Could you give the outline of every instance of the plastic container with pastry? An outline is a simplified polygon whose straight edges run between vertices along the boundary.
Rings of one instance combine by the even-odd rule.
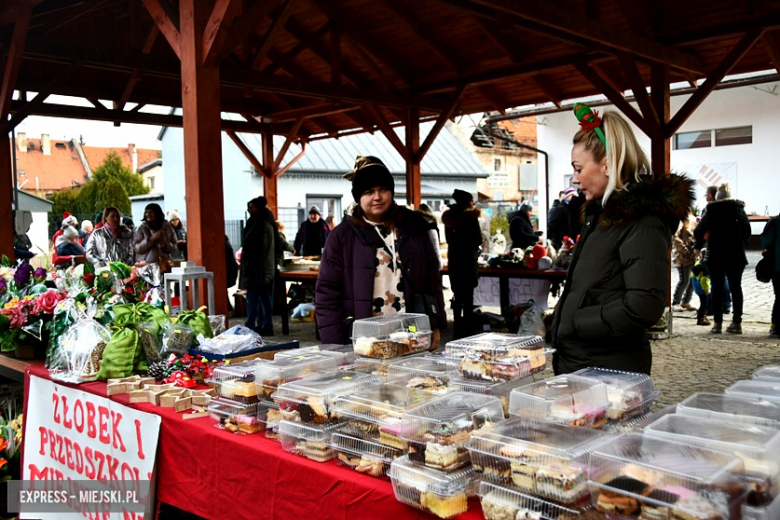
[[[667,518],[671,520],[741,520],[747,492],[744,480],[744,468],[742,460],[734,455],[633,433],[621,435],[592,451],[589,458],[589,482],[592,494],[592,503],[610,518],[639,518],[646,519]]]
[[[771,380],[780,381],[780,365],[766,365],[761,367],[760,367],[753,372],[752,377],[754,379],[767,380]]]
[[[258,411],[259,407],[258,403],[246,403],[228,399],[221,397],[214,397],[210,402],[207,409],[209,416],[214,422],[215,427],[234,433],[240,433],[249,434],[261,432],[265,430],[265,423],[258,418]]]
[[[507,420],[484,432],[473,433],[468,445],[474,469],[483,479],[569,505],[579,505],[590,501],[587,484],[588,454],[615,437],[595,430],[546,422],[530,421],[516,417]]]
[[[737,381],[723,391],[725,395],[740,395],[750,397],[756,397],[776,402],[780,401],[780,381],[750,379],[752,380],[743,380]]]
[[[276,393],[272,395],[273,401],[279,404],[280,411],[284,420],[313,424],[323,424],[337,421],[337,417],[333,412],[332,407],[335,400],[339,396],[353,393],[382,384],[381,378],[368,374],[339,371],[332,371],[280,385]]]
[[[642,414],[648,411],[660,393],[655,391],[652,378],[646,374],[618,371],[609,369],[590,367],[578,371],[573,374],[603,382],[607,387],[607,391],[610,407],[607,411],[607,418],[611,421],[624,421]]]
[[[269,405],[265,412],[266,426],[265,434],[266,438],[277,441],[280,441],[279,432],[279,426],[282,420],[282,414],[277,404]]]
[[[572,374],[559,376],[514,389],[510,396],[510,414],[532,420],[540,420],[599,429],[606,424],[606,413],[610,406],[607,394],[607,388],[604,383]]]
[[[733,421],[726,422],[718,420],[672,414],[663,417],[645,428],[645,436],[670,440],[714,450],[723,451],[737,456],[743,461],[744,473],[749,488],[747,503],[752,506],[768,506],[780,493],[780,431],[771,427],[737,423]]]
[[[780,403],[752,396],[734,395],[728,395],[704,392],[697,392],[685,399],[677,405],[677,414],[719,419],[725,421],[732,421],[780,428]]]
[[[502,382],[495,382],[479,381],[457,377],[450,379],[449,386],[450,391],[463,391],[485,395],[491,395],[499,398],[502,402],[505,417],[509,417],[509,405],[511,390],[533,383],[534,380],[532,374],[525,377],[514,381]]]
[[[423,314],[399,313],[394,315],[381,316],[356,320],[353,325],[353,334],[352,338],[353,348],[356,355],[373,358],[386,359],[427,351],[431,344],[432,332],[428,316]]]
[[[400,358],[382,359],[358,356],[353,364],[349,369],[350,371],[372,374],[381,378],[384,382],[388,381],[389,368],[393,364],[397,362]],[[404,359],[419,358],[425,356],[425,353],[415,353],[405,357]]]
[[[336,458],[336,453],[330,446],[332,434],[339,429],[339,424],[311,425],[282,420],[278,428],[279,438],[283,448],[287,452],[296,454],[318,462],[325,462]]]
[[[480,498],[485,520],[605,520],[604,514],[597,511],[589,504],[577,507],[563,505],[512,489],[500,485],[492,482],[481,481],[478,493]]]
[[[440,471],[413,463],[405,456],[394,460],[389,473],[396,499],[400,502],[422,510],[432,513],[440,518],[449,519],[468,511],[468,498],[475,495],[478,487],[478,481],[472,468],[468,466],[455,472],[449,473]]]
[[[346,365],[354,363],[356,357],[351,345],[327,345],[322,345],[307,347],[302,347],[295,349],[287,349],[277,352],[274,356],[274,360],[290,357],[295,357],[304,354],[318,354],[338,358],[338,366]]]
[[[313,353],[295,356],[285,357],[257,365],[255,372],[255,380],[256,394],[261,400],[270,401],[271,395],[275,393],[279,385],[309,377],[325,372],[333,372],[338,366],[340,361],[336,357]]]
[[[402,450],[389,447],[378,442],[351,436],[341,430],[331,435],[330,445],[337,455],[337,462],[354,470],[374,477],[386,477],[392,461],[402,455]]]
[[[471,378],[491,380],[496,380],[494,375],[482,368],[475,362],[482,361],[489,365],[492,363],[514,358],[527,358],[527,366],[523,367],[524,372],[520,373],[513,378],[543,371],[546,366],[548,355],[555,351],[547,348],[543,337],[535,335],[520,335],[505,333],[487,332],[449,342],[445,348],[446,356],[462,359],[470,359],[474,365],[468,363],[463,369],[476,374]],[[470,377],[463,373],[464,377]]]
[[[467,444],[473,432],[490,427],[504,420],[502,403],[497,397],[463,392],[454,392],[438,398],[404,413],[400,424],[399,436],[409,444],[408,451],[410,460],[438,470],[452,471],[467,465],[470,461]]]
[[[245,362],[226,365],[222,365],[215,367],[212,373],[212,377],[205,382],[214,388],[218,396],[234,400],[239,400],[248,403],[258,402],[257,392],[255,388],[255,370],[258,366],[268,362],[264,360],[252,360]]]
[[[389,383],[432,392],[442,395],[447,393],[452,368],[458,361],[441,356],[423,356],[394,360],[389,367],[387,379]]]

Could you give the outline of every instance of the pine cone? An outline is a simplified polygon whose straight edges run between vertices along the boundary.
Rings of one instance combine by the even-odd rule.
[[[167,377],[169,372],[169,367],[166,361],[160,361],[150,365],[148,369],[148,376],[153,377],[157,380],[161,380]]]

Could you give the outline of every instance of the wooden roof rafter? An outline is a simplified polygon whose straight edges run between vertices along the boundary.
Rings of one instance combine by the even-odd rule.
[[[294,6],[296,0],[283,0],[271,14],[271,24],[258,43],[256,49],[248,55],[246,62],[250,64],[249,68],[253,69],[259,66],[266,58],[277,36],[284,26],[291,14],[292,7]]]
[[[34,98],[28,101],[25,96],[21,96],[20,102],[26,102],[23,108],[14,112],[8,124],[9,129],[13,129],[29,115],[40,108],[45,100],[54,92],[54,88],[61,83],[66,82],[81,70],[81,63],[74,63],[72,66],[68,67],[56,76],[42,89],[38,92]]]
[[[178,58],[181,59],[180,43],[179,24],[178,13],[172,7],[167,0],[142,0],[147,10],[152,17],[156,25],[160,30],[168,42],[171,48]]]
[[[0,127],[5,128],[11,107],[13,92],[16,86],[23,55],[27,30],[29,25],[32,9],[32,2],[24,2],[18,6],[9,49],[6,58],[2,64],[2,76],[0,76]],[[7,131],[3,130],[0,134],[4,135]]]
[[[309,34],[305,34],[296,31],[290,27],[292,21],[288,21],[285,29],[297,39],[298,43],[291,49],[285,53],[281,54],[274,58],[273,62],[261,69],[261,72],[272,74],[279,69],[284,67],[284,64],[292,60],[302,52],[307,49],[313,49],[316,42],[330,31],[330,23],[326,22]]]

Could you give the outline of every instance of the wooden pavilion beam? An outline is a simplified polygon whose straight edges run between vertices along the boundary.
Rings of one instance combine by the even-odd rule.
[[[214,4],[204,30],[202,46],[203,46],[203,57],[204,63],[210,60],[217,62],[225,40],[227,39],[230,24],[239,15],[238,0],[216,0]]]
[[[762,36],[761,41],[774,67],[780,74],[780,39],[778,36],[777,31],[770,31],[772,32],[767,32]]]
[[[167,5],[167,0],[142,0],[147,10],[152,17],[156,25],[165,37],[176,56],[181,59],[179,21],[172,17],[170,8]]]
[[[13,114],[8,123],[8,127],[9,131],[13,129],[27,117],[40,108],[56,86],[67,81],[75,75],[81,68],[81,63],[76,63],[62,71],[54,78],[42,89],[38,92],[34,98],[26,102],[24,99],[20,99],[18,104],[25,104],[20,110],[14,110],[13,108],[17,103],[12,101],[11,106],[11,110]]]
[[[721,81],[744,55],[747,53],[763,34],[763,29],[755,29],[744,35],[721,62],[715,70],[710,73],[705,81],[677,112],[669,122],[665,129],[665,137],[671,138]]]
[[[214,281],[216,314],[227,313],[227,299],[223,297],[227,288],[225,255],[223,249],[212,246],[224,243],[224,206],[221,139],[220,100],[220,71],[216,65],[206,65],[203,45],[206,26],[211,12],[209,3],[202,0],[179,0],[181,27],[180,48],[182,87],[182,100],[187,218],[188,230],[188,259],[214,273]]]
[[[392,128],[385,117],[378,108],[370,104],[368,104],[363,107],[366,112],[375,122],[378,127],[391,144],[406,162],[410,162],[412,158],[406,145],[401,140]]]
[[[414,156],[415,161],[419,163],[425,156],[448,119],[452,118],[460,100],[462,94],[465,87],[462,86],[457,88],[451,98],[451,101],[449,105],[445,110],[441,112],[434,125],[426,137],[423,143],[416,152]]]
[[[577,14],[565,9],[558,8],[543,0],[527,0],[520,4],[513,0],[471,0],[472,2],[515,17],[532,24],[544,33],[548,30],[556,31],[575,43],[584,41],[598,44],[614,50],[620,50],[656,62],[667,63],[676,68],[699,73],[704,72],[704,66],[698,58],[690,54],[629,32],[622,31],[594,20],[589,20],[585,24]]]
[[[636,62],[630,54],[620,52],[618,56],[623,71],[626,75],[634,97],[640,108],[644,118],[651,126],[658,127],[664,123],[660,121],[648,94],[644,81],[641,76]]]
[[[291,130],[285,137],[285,141],[279,152],[271,165],[271,173],[276,176],[284,157],[292,143],[297,140],[299,131],[303,122],[303,118],[299,118]]]
[[[273,62],[266,67],[262,69],[262,73],[271,74],[284,67],[284,64],[292,60],[302,52],[307,49],[315,50],[314,44],[330,30],[330,24],[327,22],[311,33],[310,34],[296,33],[291,26],[291,21],[290,19],[284,28],[299,41],[294,47],[285,53],[279,56],[274,58]]]
[[[254,154],[238,135],[233,131],[225,131],[226,134],[233,142],[254,168],[255,170],[259,172],[261,176],[266,177],[269,175],[267,169],[260,160],[258,160]]]
[[[0,190],[0,256],[4,255],[14,259],[14,245],[12,205],[14,197],[13,190],[9,188],[13,185],[13,170],[11,156],[11,145],[9,137],[10,128],[7,122],[13,94],[17,81],[32,9],[32,4],[27,1],[17,6],[17,14],[14,25],[7,57],[2,69],[2,83],[0,87],[0,186],[7,186]]]
[[[278,13],[273,18],[271,25],[266,32],[257,50],[247,61],[251,64],[249,68],[256,68],[266,58],[279,33],[282,29],[290,16],[292,8],[296,0],[283,0],[276,10]]]
[[[513,24],[500,19],[495,21],[487,20],[480,17],[474,17],[474,20],[481,26],[484,31],[504,53],[510,58],[512,62],[517,62],[522,61],[523,56],[517,47],[517,40],[506,33],[510,32],[514,32],[515,28]]]
[[[670,137],[664,134],[663,129],[668,123],[670,118],[670,72],[668,66],[653,63],[651,67],[651,100],[653,111],[657,115],[659,123],[657,132],[651,136],[651,168],[656,176],[663,176],[669,174],[671,170],[671,156]]]
[[[264,195],[268,202],[268,209],[276,216],[278,213],[278,179],[268,167],[274,162],[273,151],[273,134],[268,133],[264,133],[261,138],[262,156],[262,161],[270,175],[264,175],[263,179],[264,191]]]
[[[269,14],[273,9],[279,5],[279,1],[263,0],[256,0],[244,13],[237,17],[237,21],[228,29],[221,33],[219,41],[215,42],[213,55],[215,58],[216,62],[222,62],[238,45],[243,43],[252,34],[259,24],[259,22]]]
[[[406,148],[408,152],[406,159],[406,197],[407,203],[412,205],[413,208],[418,208],[421,202],[421,173],[419,153],[420,147],[419,138],[420,140],[419,123],[420,114],[418,107],[409,107],[408,112],[405,130],[406,144]]]
[[[543,74],[531,75],[530,78],[533,82],[543,93],[557,108],[561,108],[562,104],[563,96],[558,90],[552,81]]]

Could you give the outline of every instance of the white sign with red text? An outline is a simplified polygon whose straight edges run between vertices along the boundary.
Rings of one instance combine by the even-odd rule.
[[[110,484],[114,481],[126,485],[130,481],[147,483],[151,480],[155,462],[161,419],[158,415],[143,412],[92,394],[60,385],[48,380],[30,375],[27,414],[24,419],[25,429],[23,480],[59,480],[74,481],[97,480]],[[96,514],[93,518],[142,518],[140,513],[113,513]],[[63,518],[62,514],[23,513],[19,518]],[[93,517],[81,511],[80,517]]]

